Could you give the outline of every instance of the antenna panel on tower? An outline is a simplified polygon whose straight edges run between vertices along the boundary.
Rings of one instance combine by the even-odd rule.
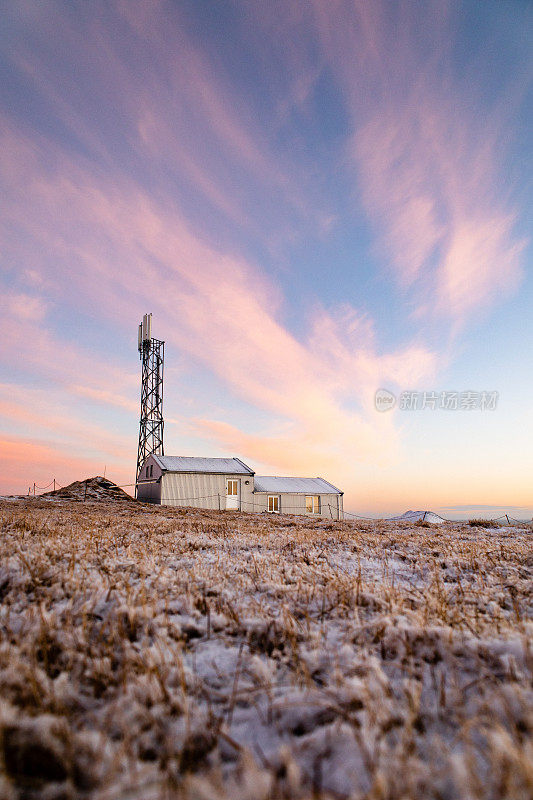
[[[148,341],[152,338],[151,333],[152,313],[143,315],[142,331],[142,335],[143,341]]]

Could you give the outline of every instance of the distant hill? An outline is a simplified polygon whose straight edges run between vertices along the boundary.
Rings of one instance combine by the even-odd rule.
[[[134,502],[134,499],[113,482],[100,476],[98,476],[79,481],[75,481],[69,485],[56,490],[45,493],[41,497],[45,497],[69,500],[76,500],[81,501],[86,500],[111,502],[112,501],[129,501]]]

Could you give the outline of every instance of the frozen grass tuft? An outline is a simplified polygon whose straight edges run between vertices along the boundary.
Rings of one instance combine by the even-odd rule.
[[[471,527],[478,527],[491,528],[498,527],[497,523],[495,524],[492,520],[488,519],[476,518],[478,519],[472,519],[468,522]]]

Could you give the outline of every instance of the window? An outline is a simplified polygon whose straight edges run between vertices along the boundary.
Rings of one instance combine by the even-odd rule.
[[[268,512],[275,513],[279,513],[279,496],[268,496],[268,504],[267,506]]]
[[[236,480],[228,480],[227,483],[227,492],[228,496],[238,496],[238,481]]]
[[[153,475],[153,465],[154,464],[150,465],[150,477],[154,476]]]
[[[320,514],[320,496],[306,496],[305,500],[306,502],[306,513]]]
[[[149,475],[149,466],[146,466],[146,476],[148,479]]]

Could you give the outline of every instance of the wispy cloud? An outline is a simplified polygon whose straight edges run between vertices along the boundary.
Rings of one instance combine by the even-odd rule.
[[[455,18],[453,7],[446,3],[402,3],[394,7],[387,3],[340,2],[326,10],[320,2],[315,3],[315,20],[325,54],[343,86],[355,129],[348,149],[356,167],[362,202],[372,223],[380,248],[404,289],[410,288],[423,310],[464,321],[469,313],[514,290],[521,278],[521,254],[525,243],[516,235],[517,212],[502,188],[502,164],[509,133],[505,110],[495,102],[491,108],[481,98],[482,71],[467,82],[452,72],[452,46]]]
[[[71,408],[68,395],[62,399],[60,390],[52,392],[48,389],[38,389],[10,383],[0,385],[0,419],[2,424],[12,426],[17,425],[23,429],[31,429],[38,438],[43,439],[53,436],[57,442],[69,444],[73,451],[86,453],[103,453],[119,462],[131,457],[133,448],[131,439],[107,430],[79,412]]]
[[[365,205],[373,221],[380,240],[402,284],[417,287],[417,282],[431,291],[430,303],[423,301],[429,311],[463,319],[471,312],[492,302],[501,293],[509,293],[516,288],[521,276],[521,255],[524,245],[514,233],[517,216],[499,190],[497,177],[499,156],[496,148],[487,148],[479,124],[466,113],[462,119],[454,115],[451,100],[442,98],[438,112],[433,108],[437,100],[429,87],[427,92],[421,92],[409,115],[399,109],[388,116],[378,112],[354,137],[354,151]]]
[[[88,346],[83,348],[71,342],[53,330],[45,309],[57,307],[59,302],[71,289],[71,284],[62,285],[61,270],[58,270],[59,280],[54,264],[49,273],[47,266],[42,266],[47,281],[56,287],[56,295],[53,303],[36,296],[16,290],[12,291],[0,280],[0,313],[4,322],[4,340],[3,365],[12,372],[25,373],[35,381],[43,379],[74,393],[103,400],[99,395],[102,385],[114,385],[114,394],[105,398],[105,403],[134,410],[132,399],[128,400],[128,393],[137,389],[137,377],[134,372],[118,372],[97,353],[92,352]],[[45,246],[50,246],[47,239],[41,240],[36,234],[33,246],[38,250],[40,241]],[[88,300],[88,295],[80,296],[80,311]],[[95,302],[98,291],[95,286]]]
[[[378,417],[370,404],[370,391],[382,382],[397,381],[400,374],[411,377],[431,374],[435,366],[435,356],[420,344],[395,353],[378,353],[370,321],[359,321],[356,312],[347,306],[334,316],[324,310],[316,315],[308,338],[298,340],[277,318],[281,294],[257,268],[241,259],[222,254],[197,239],[176,210],[157,203],[138,186],[115,176],[95,175],[56,151],[54,172],[45,167],[19,136],[4,143],[26,173],[31,196],[6,195],[12,217],[36,251],[49,254],[40,266],[56,289],[56,302],[65,292],[75,304],[69,286],[76,283],[80,307],[97,305],[113,324],[134,320],[146,303],[146,291],[149,286],[150,304],[169,342],[217,374],[236,395],[285,421],[291,429],[292,447],[306,454],[309,469],[316,470],[329,449],[339,459],[388,458],[394,450],[395,433],[391,418]],[[259,438],[247,440],[245,453],[257,459],[267,447],[271,464],[277,451],[280,464],[284,462],[290,439],[269,435],[262,444]],[[61,370],[70,370],[70,391],[79,392],[83,374],[95,374],[96,363],[90,368],[67,346],[61,360]],[[32,335],[38,342],[38,357],[27,347],[27,357],[39,362],[57,346],[45,329]],[[28,334],[28,320],[10,328],[20,347]],[[226,444],[224,425],[211,424],[212,437]],[[94,384],[81,391],[87,395],[103,397]],[[52,214],[60,218],[62,223],[48,226]],[[342,439],[342,453],[331,444]],[[246,442],[235,433],[234,442]]]
[[[6,58],[48,107],[48,124],[72,155],[83,155],[116,173],[132,176],[156,193],[177,196],[191,211],[201,202],[205,221],[213,210],[220,212],[223,219],[261,236],[266,213],[277,227],[296,214],[301,222],[315,224],[318,214],[301,189],[302,175],[296,176],[291,159],[272,151],[269,132],[258,124],[254,114],[242,103],[222,70],[189,34],[180,6],[166,2],[135,4],[94,1],[89,18],[85,18],[76,4],[60,1],[24,9],[11,9],[8,17],[11,34],[18,46],[6,52]],[[259,219],[250,212],[250,197],[260,198],[263,214]],[[51,56],[49,41],[60,40],[63,45]],[[204,223],[203,236],[209,227]]]
[[[488,63],[482,59],[458,65],[455,47],[462,6],[442,1],[425,3],[354,0],[315,1],[309,4],[289,3],[263,6],[253,12],[254,25],[278,40],[277,49],[288,73],[316,77],[316,63],[337,82],[353,132],[346,144],[347,157],[354,170],[354,214],[364,210],[373,229],[376,258],[386,266],[412,304],[420,313],[450,321],[453,330],[477,310],[514,291],[522,278],[522,255],[525,243],[518,233],[518,210],[510,197],[505,158],[512,135],[508,107],[525,88],[519,89],[512,75],[500,78],[508,85],[489,101],[484,90]],[[290,93],[291,102],[297,106],[304,99]]]

